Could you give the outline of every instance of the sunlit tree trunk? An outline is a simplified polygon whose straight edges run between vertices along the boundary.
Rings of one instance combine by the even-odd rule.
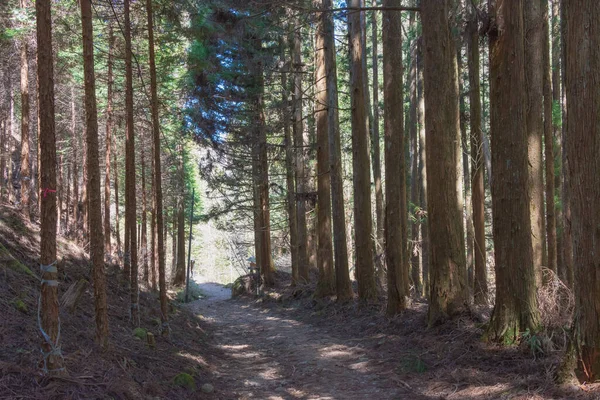
[[[316,30],[315,85],[316,91],[315,112],[317,135],[317,202],[317,227],[318,241],[317,260],[319,275],[317,290],[315,295],[319,297],[331,295],[335,292],[335,286],[333,260],[331,201],[331,186],[329,136],[329,107],[328,98],[332,95],[328,93],[326,56],[327,50],[326,35],[327,13],[318,13]],[[321,0],[316,0],[314,5],[318,8],[322,6]]]
[[[98,127],[95,88],[95,80],[93,42],[92,9],[91,0],[83,0],[79,3],[81,7],[84,65],[86,126],[86,131],[88,175],[88,215],[89,221],[88,226],[97,228],[90,230],[90,259],[92,263],[96,329],[96,339],[105,349],[108,345],[108,325],[104,263],[104,245],[102,229],[98,229],[102,224],[102,205],[100,193],[100,179]]]
[[[428,316],[428,324],[432,326],[465,310],[468,299],[463,221],[458,182],[461,177],[457,168],[461,159],[459,124],[459,108],[456,51],[449,25],[449,5],[447,0],[423,0],[421,4],[421,16],[423,25],[424,55],[425,114],[427,150],[427,177],[428,219],[430,239],[430,300]]]
[[[42,269],[40,325],[44,338],[42,345],[44,373],[55,375],[64,373],[64,360],[60,351],[59,335],[60,329],[58,296],[57,251],[56,168],[56,148],[54,102],[54,86],[53,79],[54,73],[52,47],[51,0],[37,0],[35,5],[37,29],[37,53],[38,65],[44,67],[37,70],[38,90],[38,119],[39,123],[41,156],[40,160],[41,186],[40,243],[40,264]]]
[[[22,212],[26,218],[30,218],[30,199],[31,181],[30,158],[30,135],[29,120],[30,116],[29,79],[28,48],[28,43],[29,37],[25,34],[22,38],[20,58],[21,57],[20,77],[21,97],[21,166],[20,170],[21,192],[21,196],[20,200]],[[28,0],[20,0],[20,4],[21,8],[28,8]]]
[[[528,182],[528,140],[526,120],[527,94],[523,89],[526,85],[524,39],[523,0],[496,0],[493,15],[496,28],[489,32],[490,48],[490,89],[493,180],[491,186],[496,278],[496,301],[487,332],[487,339],[506,344],[516,343],[521,332],[528,330],[535,332],[539,325],[539,314],[537,306],[535,272],[532,253]]]
[[[348,13],[348,26],[350,38],[350,53],[351,105],[353,169],[355,236],[356,260],[356,273],[359,298],[364,301],[374,300],[377,296],[371,235],[372,235],[372,224],[370,180],[369,139],[368,120],[366,104],[367,98],[365,91],[363,56],[364,52],[362,35],[361,12],[352,11]],[[350,7],[359,8],[363,7],[363,0],[350,0],[348,4]]]
[[[419,173],[418,177],[419,181],[419,191],[421,212],[426,214],[428,208],[427,203],[427,185],[426,146],[425,115],[424,88],[423,81],[423,68],[422,39],[417,44],[417,113],[418,131],[419,151],[418,155],[419,159],[418,164]],[[421,243],[421,253],[423,292],[429,298],[430,277],[429,270],[429,229],[427,219],[420,215]]]
[[[402,47],[402,34],[401,13],[397,11],[385,11],[382,18],[383,66],[384,88],[384,138],[385,175],[392,178],[387,180],[385,191],[386,196],[385,221],[385,250],[387,270],[387,314],[393,315],[403,311],[407,305],[407,296],[404,268],[408,265],[403,259],[403,249],[406,245],[406,239],[403,235],[401,225],[403,221],[401,201],[406,197],[405,178],[405,165],[403,145],[404,141],[403,100],[403,75],[402,53],[396,50]],[[383,0],[383,7],[392,7],[398,3],[393,0]]]
[[[110,172],[112,141],[113,117],[113,59],[114,37],[112,25],[109,25],[108,49],[107,94],[106,125],[105,164],[104,200],[104,245],[105,257],[109,258],[112,252],[111,245],[110,205]]]

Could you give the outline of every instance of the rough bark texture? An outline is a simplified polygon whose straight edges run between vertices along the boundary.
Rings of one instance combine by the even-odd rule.
[[[597,106],[600,102],[600,29],[597,22],[600,18],[600,3],[594,0],[570,1],[567,18],[566,96],[569,120],[565,146],[569,163],[568,189],[571,194],[571,215],[574,265],[577,265],[575,280],[575,292],[576,304],[574,326],[574,335],[577,358],[577,366],[575,371],[580,382],[600,382],[600,326],[597,319],[600,314],[600,260],[597,255],[600,250],[600,159],[600,113]]]
[[[419,181],[419,188],[421,216],[420,215],[421,243],[421,258],[422,268],[423,290],[424,294],[429,297],[430,282],[429,269],[429,230],[426,212],[428,208],[427,203],[427,177],[426,154],[425,106],[424,98],[423,69],[422,39],[417,44],[417,113],[419,144],[418,165],[419,173],[418,177]]]
[[[101,346],[105,348],[108,346],[108,325],[104,263],[104,247],[103,230],[97,228],[102,226],[102,207],[100,186],[99,148],[97,110],[96,104],[93,42],[92,10],[91,0],[81,0],[81,6],[84,65],[85,91],[87,167],[88,175],[87,185],[88,199],[88,215],[89,221],[88,226],[96,228],[90,230],[90,259],[92,264],[94,291],[95,317],[96,327],[96,339]]]
[[[317,136],[317,234],[317,263],[319,274],[317,289],[315,295],[319,297],[328,296],[335,293],[332,235],[331,196],[331,186],[329,136],[329,114],[328,99],[331,94],[328,94],[326,56],[327,48],[325,39],[326,33],[327,13],[318,13],[317,18],[316,37],[315,82],[316,95],[315,102],[315,112]],[[321,1],[317,0],[315,6],[322,6]]]
[[[388,288],[387,305],[387,314],[393,315],[403,311],[407,305],[407,296],[404,268],[408,265],[403,259],[403,249],[406,245],[406,237],[402,237],[402,215],[401,198],[406,197],[405,188],[405,167],[403,146],[404,138],[402,78],[403,73],[402,54],[396,49],[402,45],[402,36],[401,13],[397,11],[387,11],[383,13],[382,26],[384,93],[384,138],[385,174],[393,179],[388,179],[386,184],[385,235],[385,249],[387,269],[387,284]],[[383,7],[392,6],[397,2],[393,0],[383,0]]]
[[[523,2],[523,11],[525,42],[525,76],[527,99],[526,117],[528,142],[529,198],[531,225],[533,260],[536,277],[536,284],[541,286],[542,268],[545,264],[545,223],[543,174],[544,168],[542,152],[543,132],[544,127],[543,121],[543,24],[541,6],[541,0]]]
[[[306,201],[306,197],[308,190],[308,180],[307,176],[306,156],[308,143],[304,137],[304,126],[302,109],[303,105],[303,91],[302,87],[303,71],[303,66],[301,56],[301,26],[298,22],[294,28],[292,46],[292,65],[294,73],[293,112],[293,125],[294,145],[296,149],[296,201],[298,224],[297,223],[298,237],[298,270],[299,280],[303,282],[308,282],[309,261],[308,256],[309,251],[308,244],[308,230],[306,216],[307,212]]]
[[[463,232],[462,209],[459,204],[459,195],[458,180],[461,178],[457,167],[461,156],[460,148],[457,68],[455,47],[449,25],[449,5],[447,1],[423,0],[421,4],[421,17],[423,22],[425,106],[427,153],[428,220],[430,239],[430,302],[428,316],[429,326],[434,325],[464,310],[468,299],[465,252]]]
[[[509,344],[515,343],[528,328],[532,333],[537,330],[539,323],[535,285],[535,273],[532,254],[528,182],[528,162],[526,116],[525,68],[523,8],[523,0],[497,0],[494,15],[494,27],[490,34],[490,87],[493,180],[492,184],[493,216],[497,297],[487,334],[489,340]]]
[[[355,236],[356,260],[356,274],[359,298],[364,301],[374,300],[377,294],[371,237],[372,233],[372,224],[370,178],[369,143],[369,134],[366,104],[367,98],[365,91],[363,56],[363,47],[361,19],[361,12],[352,11],[348,13],[348,26],[350,37],[350,51],[351,106],[353,169]],[[363,0],[350,0],[349,7],[363,7]]]
[[[151,79],[151,106],[153,131],[154,189],[154,200],[156,217],[156,239],[157,257],[159,280],[160,304],[161,317],[163,332],[167,336],[169,332],[168,317],[168,309],[166,281],[165,258],[165,244],[166,238],[164,226],[163,215],[162,183],[161,150],[158,100],[157,91],[157,82],[155,60],[154,38],[153,27],[153,9],[152,0],[146,0],[148,27],[149,63]]]
[[[371,132],[372,136],[371,149],[373,171],[375,202],[376,243],[375,254],[378,269],[377,274],[382,281],[385,279],[385,270],[382,260],[385,258],[379,255],[383,252],[384,234],[384,222],[385,216],[381,170],[380,138],[379,119],[379,87],[378,36],[377,11],[371,11],[371,18],[372,64],[372,119]],[[377,7],[378,0],[372,0],[373,7]]]
[[[130,284],[131,310],[131,316],[132,322],[135,326],[139,326],[139,307],[138,268],[136,222],[136,195],[135,146],[133,96],[132,48],[131,41],[130,0],[124,0],[124,21],[126,80],[126,93],[125,97],[126,111],[126,194],[126,227],[129,231]]]
[[[117,244],[117,251],[120,257],[122,255],[122,249],[120,227],[120,212],[119,189],[119,183],[118,164],[117,159],[116,144],[113,149],[113,163],[114,179],[115,207],[115,228]]]
[[[149,286],[150,281],[150,277],[148,259],[147,229],[147,206],[146,183],[146,171],[144,134],[142,134],[142,147],[140,152],[141,164],[141,185],[142,207],[140,243],[140,252],[142,260],[143,281],[145,285]]]
[[[114,37],[112,25],[109,25],[109,33],[108,42],[109,46],[108,51],[107,91],[106,127],[105,160],[104,202],[104,249],[106,260],[110,257],[112,252],[111,243],[110,205],[111,190],[110,179],[110,173],[112,141],[113,117],[113,51],[115,38]]]
[[[545,173],[546,177],[545,186],[546,210],[546,240],[547,258],[546,267],[557,273],[557,247],[556,232],[555,201],[554,197],[555,185],[554,162],[554,145],[552,111],[553,105],[552,80],[550,60],[549,27],[548,19],[549,17],[548,0],[542,0],[542,20],[544,21],[543,32],[544,36],[543,41],[543,66],[544,70],[543,79],[544,112],[544,139]]]
[[[72,226],[73,232],[78,231],[80,214],[79,207],[79,198],[78,161],[78,153],[72,145],[72,161],[73,175],[72,179],[73,187],[73,193],[72,206],[73,210],[72,219]],[[77,126],[76,122],[75,99],[74,87],[71,87],[70,95],[71,111],[71,140],[73,144],[77,136],[76,130]]]
[[[476,12],[472,11],[468,26],[468,52],[470,113],[471,149],[471,183],[474,236],[474,304],[486,304],[488,300],[487,270],[486,261],[485,222],[485,197],[484,178],[483,133],[481,125],[480,67],[479,38]]]
[[[177,260],[173,284],[176,286],[184,285],[186,276],[185,259],[185,209],[184,204],[185,193],[184,189],[185,185],[184,178],[183,146],[181,145],[179,150],[180,154],[179,168],[178,173],[178,186],[177,209]]]
[[[331,186],[334,254],[335,270],[336,292],[338,302],[344,302],[354,297],[349,276],[349,269],[344,198],[343,178],[339,122],[337,76],[336,55],[333,19],[331,13],[326,13],[323,28],[325,36],[325,55],[327,90],[328,97],[327,102],[328,109],[329,129],[328,135],[330,155]],[[331,8],[332,4],[331,0],[322,0],[322,8]]]
[[[29,86],[28,45],[28,36],[22,37],[21,50],[20,86],[21,94],[21,166],[20,170],[21,190],[21,197],[20,201],[23,213],[26,218],[30,218],[30,197],[31,183],[30,160],[30,139],[29,120],[30,116],[29,93]],[[20,0],[20,4],[21,8],[25,8],[29,5],[27,0]]]
[[[37,35],[38,50],[37,54],[38,64],[45,67],[37,69],[38,87],[38,107],[39,135],[41,154],[40,162],[41,184],[41,206],[40,223],[41,227],[40,238],[40,264],[42,268],[41,301],[41,329],[43,334],[42,351],[44,359],[43,366],[44,372],[52,375],[64,373],[64,360],[60,351],[59,334],[60,329],[57,274],[56,270],[57,252],[56,234],[57,224],[56,195],[56,148],[54,102],[54,95],[51,14],[51,0],[37,0],[35,5],[36,11]]]

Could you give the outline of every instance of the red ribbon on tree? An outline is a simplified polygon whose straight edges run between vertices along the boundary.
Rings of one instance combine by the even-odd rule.
[[[42,192],[44,199],[48,194],[49,193],[56,193],[56,191],[55,189],[45,188],[43,190],[42,188]]]

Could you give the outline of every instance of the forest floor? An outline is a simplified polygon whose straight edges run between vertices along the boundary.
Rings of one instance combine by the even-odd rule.
[[[39,367],[41,338],[37,324],[39,281],[36,266],[39,248],[39,226],[25,221],[14,208],[0,203],[0,399],[142,399],[146,400],[195,399],[305,399],[365,400],[406,399],[600,399],[599,386],[555,387],[552,377],[562,355],[559,350],[533,355],[527,346],[506,349],[481,343],[482,326],[468,316],[429,330],[425,327],[426,303],[417,301],[402,315],[392,319],[384,317],[381,306],[338,305],[332,299],[316,300],[311,296],[315,286],[289,288],[289,274],[277,273],[277,286],[260,299],[248,295],[230,300],[231,289],[198,279],[197,284],[204,297],[186,305],[176,302],[177,293],[170,292],[170,337],[161,337],[157,295],[143,287],[140,293],[141,327],[156,336],[156,349],[135,336],[129,316],[129,291],[118,266],[107,267],[107,291],[111,346],[103,352],[94,342],[93,288],[89,283],[74,313],[61,309],[61,343],[68,375],[56,378],[43,377]],[[60,297],[70,285],[82,279],[92,282],[85,249],[61,237],[58,241]],[[188,388],[176,384],[181,373],[189,374],[182,381]]]
[[[561,351],[533,355],[529,346],[502,348],[483,343],[480,339],[483,332],[483,326],[466,317],[429,330],[425,325],[426,303],[416,301],[406,313],[393,319],[385,318],[379,306],[359,307],[355,304],[338,305],[331,299],[316,301],[310,295],[313,288],[290,289],[287,274],[278,274],[279,280],[277,287],[263,298],[244,297],[232,299],[215,284],[200,282],[200,286],[211,298],[194,302],[189,306],[213,332],[209,342],[220,352],[215,360],[214,371],[215,399],[340,399],[449,399],[480,400],[489,399],[600,399],[600,386],[557,387],[553,382],[553,376],[561,358]]]

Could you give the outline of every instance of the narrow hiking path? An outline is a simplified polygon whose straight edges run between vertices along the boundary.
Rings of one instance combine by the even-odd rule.
[[[210,282],[198,282],[202,290],[207,294],[207,298],[196,301],[191,305],[191,309],[214,327],[216,345],[222,352],[222,362],[216,368],[215,395],[225,399],[386,399],[407,398],[410,392],[407,388],[383,375],[370,370],[368,357],[363,348],[354,343],[334,336],[322,329],[287,317],[283,310],[264,308],[246,299],[238,300],[230,299],[230,291]]]

